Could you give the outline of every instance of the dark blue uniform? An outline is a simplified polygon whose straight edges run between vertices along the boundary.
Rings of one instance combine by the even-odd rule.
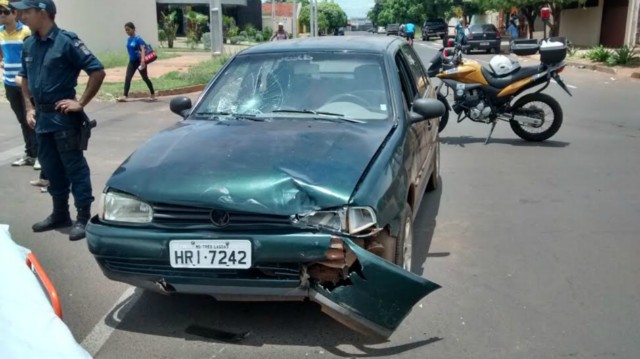
[[[90,206],[94,199],[90,179],[90,171],[82,150],[78,147],[78,137],[72,135],[82,123],[82,116],[77,113],[65,114],[54,110],[56,102],[66,99],[76,99],[77,79],[82,69],[88,73],[105,69],[98,60],[75,34],[54,26],[44,40],[35,34],[24,41],[22,67],[20,75],[28,81],[29,88],[36,105],[36,132],[38,144],[38,155],[43,171],[50,178],[49,192],[54,199],[67,199],[71,190],[74,196],[75,206],[79,208]]]

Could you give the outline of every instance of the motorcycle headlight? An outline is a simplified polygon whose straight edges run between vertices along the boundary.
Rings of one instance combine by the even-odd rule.
[[[351,234],[356,234],[364,230],[377,225],[377,220],[374,210],[368,207],[346,207],[340,209],[325,211],[319,211],[302,214],[295,216],[294,222],[301,226],[332,230],[338,232],[343,232]]]
[[[116,192],[108,192],[102,196],[102,209],[101,218],[108,222],[132,223],[136,224],[149,223],[153,220],[153,210],[150,205],[130,195]]]

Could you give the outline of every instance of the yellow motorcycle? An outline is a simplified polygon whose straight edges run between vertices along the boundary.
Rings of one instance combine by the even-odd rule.
[[[458,44],[453,48],[442,48],[432,60],[428,70],[428,76],[440,79],[442,83],[437,88],[438,98],[445,106],[447,111],[441,119],[439,131],[443,130],[447,124],[450,111],[453,110],[458,116],[457,123],[467,118],[473,121],[492,125],[485,143],[488,143],[498,120],[508,121],[515,134],[527,141],[544,141],[556,134],[562,125],[563,113],[561,106],[554,98],[542,92],[554,81],[572,97],[571,93],[559,75],[565,69],[566,46],[547,42],[540,46],[536,45],[534,53],[539,51],[541,60],[538,66],[520,67],[518,63],[502,55],[495,56],[486,67],[476,61],[462,58],[462,46]],[[544,85],[535,91],[521,96],[524,92],[540,85]],[[453,91],[453,103],[451,107],[447,99]],[[533,54],[530,50],[524,53],[515,54]]]

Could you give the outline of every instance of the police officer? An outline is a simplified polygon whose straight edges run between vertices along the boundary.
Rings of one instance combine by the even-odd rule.
[[[84,118],[83,109],[98,92],[105,76],[104,67],[75,34],[58,28],[55,22],[56,6],[52,0],[24,0],[10,4],[15,8],[23,11],[23,21],[28,24],[32,31],[32,36],[24,41],[22,65],[20,76],[24,78],[22,90],[27,110],[27,120],[31,126],[35,127],[38,145],[38,157],[43,170],[49,178],[49,192],[53,200],[53,213],[44,220],[33,225],[33,232],[41,232],[71,226],[72,222],[70,217],[68,201],[70,192],[73,194],[77,211],[77,221],[70,230],[69,240],[78,240],[85,237],[85,228],[90,218],[90,208],[93,200],[90,176],[90,170],[80,145],[79,130]],[[86,90],[77,100],[75,89],[80,70],[84,70],[89,76]],[[29,100],[32,96],[35,106]]]

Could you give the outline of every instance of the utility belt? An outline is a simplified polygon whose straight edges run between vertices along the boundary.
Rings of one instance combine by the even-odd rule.
[[[56,146],[60,152],[64,152],[74,150],[80,150],[85,151],[88,149],[88,145],[92,129],[97,126],[97,120],[91,120],[84,111],[67,114],[71,119],[75,120],[79,119],[73,128],[55,132],[54,131],[53,135],[56,142]],[[55,104],[38,104],[36,107],[36,111],[45,112],[57,112],[55,109]]]

